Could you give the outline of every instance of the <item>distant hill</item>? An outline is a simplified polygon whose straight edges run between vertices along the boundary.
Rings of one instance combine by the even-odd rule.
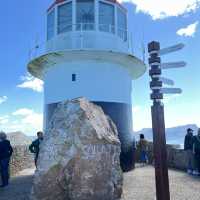
[[[194,130],[194,134],[196,134],[198,129],[197,125],[193,124],[189,124],[189,125],[180,126],[166,129],[166,135],[167,143],[170,144],[177,144],[181,145],[184,143],[184,139],[186,132],[186,131],[188,128],[192,128]],[[32,141],[36,139],[36,137],[32,136],[28,136],[23,133],[19,131],[17,132],[12,132],[7,134],[7,136],[13,146],[20,145],[29,145]],[[145,128],[141,130],[134,133],[137,141],[139,138],[139,134],[143,133],[148,140],[152,141],[153,139],[152,129],[150,128]]]
[[[30,137],[19,131],[17,132],[15,132],[7,133],[7,137],[10,141],[13,146],[23,145],[27,145],[31,144],[31,143],[34,138]]]
[[[168,144],[178,144],[182,145],[184,143],[184,139],[186,132],[186,131],[188,128],[192,128],[194,130],[194,134],[197,134],[197,131],[198,127],[194,124],[188,124],[190,125],[179,126],[171,128],[167,128],[166,131],[166,139]],[[136,132],[135,133],[137,141],[139,138],[139,134],[144,134],[147,139],[151,141],[153,140],[152,130],[151,128],[146,128]]]

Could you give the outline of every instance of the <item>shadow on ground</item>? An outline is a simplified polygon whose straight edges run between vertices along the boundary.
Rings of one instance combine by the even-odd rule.
[[[22,171],[18,176],[17,176],[11,179],[11,182],[9,186],[5,188],[0,188],[0,200],[28,200],[31,189],[33,178],[34,169],[30,169]]]
[[[124,186],[123,188],[124,192],[122,200],[155,200],[155,185],[154,168],[150,166],[140,167],[136,166],[138,167],[134,170],[124,174]],[[186,173],[174,170],[169,170],[171,196],[171,200],[200,200],[200,178],[196,177],[188,176]],[[31,189],[33,178],[34,169],[28,169],[23,171],[16,177],[12,178],[10,186],[4,189],[0,189],[0,200],[28,200]]]

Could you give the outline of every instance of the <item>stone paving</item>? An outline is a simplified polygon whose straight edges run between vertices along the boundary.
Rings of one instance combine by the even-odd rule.
[[[150,166],[146,166],[148,167],[144,167],[136,168],[134,171],[124,174],[124,191],[123,200],[155,200],[155,177],[154,168]],[[171,200],[200,200],[200,178],[198,177],[192,177],[183,172],[173,170],[169,170],[170,186]]]
[[[155,190],[154,171],[153,167],[148,166],[144,167],[137,167],[134,171],[124,174],[124,192],[122,200],[155,200]],[[200,178],[196,177],[190,177],[185,173],[178,171],[173,170],[169,170],[170,182],[171,196],[171,200],[200,200]],[[27,200],[30,192],[33,178],[34,169],[28,169],[23,171],[16,177],[12,178],[10,186],[4,189],[0,189],[0,200]]]
[[[24,170],[19,173],[18,176],[15,177],[11,179],[11,182],[9,186],[5,188],[0,188],[0,200],[26,200],[30,199],[27,197],[29,196],[32,184],[33,178],[34,169],[26,169],[28,170]]]

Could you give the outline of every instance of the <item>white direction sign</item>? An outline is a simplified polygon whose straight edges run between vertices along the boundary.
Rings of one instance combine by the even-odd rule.
[[[174,85],[174,81],[170,79],[164,77],[160,77],[159,80],[163,82],[163,84],[173,86]]]
[[[182,93],[182,89],[178,88],[162,88],[160,89],[161,93],[166,94],[181,94]]]
[[[185,45],[182,43],[169,47],[162,49],[159,51],[159,55],[163,55],[177,51],[183,49]]]
[[[178,62],[176,62],[162,63],[161,66],[162,69],[166,69],[177,68],[181,68],[186,66],[188,64],[186,62],[182,61]]]

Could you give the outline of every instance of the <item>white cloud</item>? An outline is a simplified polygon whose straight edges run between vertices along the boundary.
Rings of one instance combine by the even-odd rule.
[[[23,108],[19,109],[11,114],[15,115],[13,116],[25,116],[30,115],[34,113],[34,111],[26,108]]]
[[[38,127],[36,128],[41,129],[42,127],[43,115],[39,113],[37,113],[34,111],[30,109],[24,108],[20,109],[19,109],[12,113],[12,115],[17,116],[15,117],[20,117],[20,122],[25,125],[30,125],[32,127]]]
[[[7,115],[5,116],[1,116],[0,119],[0,125],[1,125],[5,124],[9,122],[9,116]]]
[[[195,23],[191,24],[184,28],[179,29],[176,33],[177,33],[177,35],[188,37],[193,37],[196,32],[197,27],[199,23],[197,20]]]
[[[179,16],[193,11],[193,12],[197,10],[200,6],[200,0],[120,0],[123,2],[131,2],[136,5],[136,11],[138,12],[142,12],[150,15],[154,20],[159,19],[163,19],[169,17],[175,16]]]
[[[132,111],[134,113],[136,113],[140,111],[141,110],[141,106],[137,105],[135,106],[133,106]]]
[[[36,132],[43,129],[43,115],[40,113],[34,111],[34,110],[26,108],[22,108],[20,109],[19,109],[9,115],[4,116],[0,117],[0,130],[3,130],[7,132],[20,131],[21,131],[28,135],[35,135]]]
[[[35,78],[29,74],[25,76],[23,76],[21,77],[22,83],[17,85],[17,87],[22,88],[26,88],[31,89],[37,92],[42,92],[43,90],[43,81],[42,81],[39,79]]]
[[[0,104],[1,104],[7,101],[8,97],[7,99],[7,96],[0,96]]]
[[[23,124],[32,125],[30,126],[36,127],[41,130],[42,128],[43,115],[39,113],[33,113],[29,115],[28,115],[21,120],[21,121]]]
[[[145,105],[137,106],[139,105],[132,107],[133,115],[133,129],[134,131],[138,131],[144,128],[148,128],[151,127],[151,105]]]

